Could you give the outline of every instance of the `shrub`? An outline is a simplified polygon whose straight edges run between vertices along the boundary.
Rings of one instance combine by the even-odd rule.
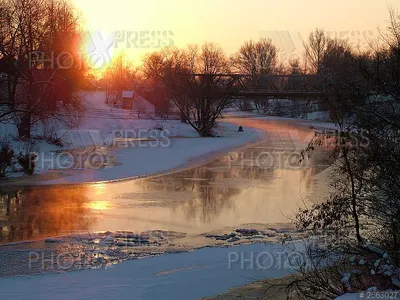
[[[30,141],[25,141],[21,146],[19,153],[17,156],[17,160],[22,169],[23,172],[28,175],[33,175],[36,163],[36,159],[37,157],[35,143],[33,140],[28,140]]]
[[[5,144],[4,143],[1,147],[0,154],[0,178],[6,178],[7,174],[14,165],[15,164],[14,157],[14,152],[9,145]]]
[[[300,264],[292,266],[297,272],[295,277],[292,277],[286,288],[288,299],[333,299],[345,293],[352,293],[360,291],[374,291],[397,290],[400,286],[400,270],[394,266],[390,256],[380,249],[371,245],[366,245],[362,247],[349,248],[346,244],[342,247],[330,248],[325,244],[326,238],[319,237],[312,242],[308,241],[305,252],[301,252],[305,257]]]
[[[25,174],[29,175],[33,175],[35,166],[35,160],[37,156],[37,154],[35,153],[30,153],[24,154],[20,153],[17,158],[18,162],[21,166]]]
[[[57,146],[62,147],[64,146],[63,142],[61,138],[53,137],[49,138],[47,138],[46,141],[50,144],[56,145]]]

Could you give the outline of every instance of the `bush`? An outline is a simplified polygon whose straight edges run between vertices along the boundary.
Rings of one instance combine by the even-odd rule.
[[[29,175],[33,175],[35,166],[35,160],[37,156],[38,155],[34,153],[30,153],[24,154],[20,153],[17,158],[18,162],[21,166],[25,174]]]
[[[14,165],[15,164],[14,157],[14,152],[11,148],[11,147],[5,144],[1,146],[0,155],[0,178],[6,178],[7,174]]]
[[[36,159],[37,157],[35,143],[33,140],[28,140],[30,141],[25,141],[21,146],[19,153],[17,156],[17,160],[22,169],[23,172],[28,175],[33,175],[36,163]]]
[[[57,146],[62,147],[64,146],[63,142],[61,138],[53,137],[49,138],[47,138],[46,141],[50,144],[56,145]]]
[[[327,238],[319,237],[306,245],[306,251],[299,254],[306,255],[300,264],[292,267],[297,271],[296,276],[292,278],[286,288],[288,299],[333,299],[345,293],[352,293],[362,291],[374,291],[397,290],[400,286],[400,270],[394,266],[390,256],[380,249],[371,245],[367,245],[364,247],[350,248],[346,245],[343,247],[329,248],[325,243]]]

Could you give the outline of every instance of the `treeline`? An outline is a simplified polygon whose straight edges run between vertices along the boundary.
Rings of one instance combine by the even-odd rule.
[[[373,93],[381,96],[390,94],[397,88],[391,76],[396,76],[397,65],[393,65],[393,48],[396,43],[396,30],[392,22],[387,31],[381,33],[383,41],[369,41],[371,48],[365,52],[351,46],[348,41],[330,37],[322,29],[317,29],[309,35],[304,44],[304,51],[302,59],[295,59],[285,62],[279,61],[279,49],[268,39],[262,38],[257,41],[245,41],[237,52],[229,56],[216,44],[206,43],[201,46],[191,44],[185,48],[167,47],[144,56],[142,65],[135,70],[120,57],[116,59],[116,64],[109,67],[104,77],[108,83],[110,99],[116,99],[127,84],[133,84],[135,89],[156,106],[158,114],[162,116],[168,114],[172,107],[179,112],[182,121],[188,123],[202,136],[213,136],[213,127],[225,108],[238,104],[242,110],[260,110],[268,108],[268,97],[255,97],[251,99],[234,99],[228,95],[243,90],[243,85],[255,90],[263,90],[268,80],[274,80],[272,75],[299,75],[288,79],[290,84],[304,90],[318,91],[321,97],[308,100],[318,100],[321,109],[329,112],[332,122],[342,122],[348,119],[358,105],[366,105]],[[226,74],[240,74],[247,75],[240,79],[223,75]],[[390,19],[397,20],[395,13],[391,12]]]
[[[68,128],[75,125],[82,111],[81,102],[77,93],[80,81],[86,70],[85,63],[79,52],[82,34],[78,17],[72,5],[66,0],[0,0],[0,99],[2,104],[0,114],[0,122],[15,124],[18,129],[19,137],[28,139],[31,137],[32,127],[41,122],[56,121]]]
[[[345,40],[330,38],[323,30],[317,29],[311,33],[304,45],[304,56],[302,61],[292,61],[283,66],[277,58],[278,50],[268,39],[247,42],[230,58],[215,44],[207,43],[202,46],[189,46],[185,49],[167,48],[149,54],[145,59],[141,70],[145,79],[154,86],[162,87],[166,95],[179,109],[183,121],[187,122],[203,136],[212,135],[212,128],[224,109],[232,104],[232,99],[225,95],[242,87],[232,78],[223,77],[223,73],[239,73],[247,75],[248,85],[256,88],[263,76],[270,74],[300,74],[317,75],[318,81],[305,83],[320,93],[319,101],[321,106],[329,111],[331,120],[337,125],[337,131],[326,134],[318,133],[308,147],[299,156],[300,160],[306,159],[318,147],[327,146],[332,148],[333,163],[328,181],[332,188],[330,194],[318,204],[300,209],[296,216],[296,226],[309,233],[310,238],[306,243],[308,259],[305,263],[297,266],[300,272],[288,286],[289,296],[295,299],[330,299],[348,292],[400,289],[400,79],[400,16],[391,9],[387,29],[380,31],[379,39],[369,41],[370,48],[363,51],[353,47]]]
[[[327,39],[322,30],[315,31],[310,37],[312,42],[305,48],[311,70],[321,76],[324,95],[321,101],[329,110],[339,130],[329,134],[318,134],[300,157],[304,160],[315,148],[325,145],[333,148],[333,165],[331,169],[329,182],[331,186],[331,193],[318,204],[300,209],[296,217],[296,223],[299,229],[309,232],[311,238],[306,242],[307,260],[297,266],[299,273],[288,286],[289,297],[296,299],[332,299],[344,293],[366,291],[377,296],[376,291],[399,290],[400,284],[400,105],[400,18],[394,11],[390,11],[390,20],[388,28],[380,33],[380,42],[372,41],[369,51],[357,52],[344,41]]]

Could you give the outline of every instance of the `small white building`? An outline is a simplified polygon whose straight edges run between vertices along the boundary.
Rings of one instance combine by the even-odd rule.
[[[121,100],[121,104],[122,108],[129,109],[131,109],[135,114],[136,112],[139,119],[141,117],[146,118],[151,118],[155,117],[156,113],[156,109],[154,105],[134,91],[132,90],[124,90],[123,92],[122,90]]]
[[[123,91],[122,92],[121,100],[122,102],[122,108],[128,109],[132,109],[133,105],[134,97],[134,91],[130,90],[125,90]]]

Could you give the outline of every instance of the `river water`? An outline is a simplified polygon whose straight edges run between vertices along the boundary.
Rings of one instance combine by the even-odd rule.
[[[38,187],[3,189],[0,193],[0,244],[1,276],[46,272],[103,266],[127,259],[159,254],[171,251],[182,251],[205,246],[226,244],[227,238],[211,239],[206,234],[225,234],[234,233],[229,241],[236,243],[253,241],[245,234],[235,233],[238,228],[256,228],[258,232],[255,238],[272,237],[283,227],[289,224],[295,211],[306,203],[321,202],[326,192],[324,170],[328,167],[324,151],[317,151],[311,158],[299,163],[298,158],[299,151],[305,147],[313,133],[311,129],[291,121],[268,121],[247,119],[235,120],[245,127],[252,126],[266,131],[264,140],[240,150],[234,151],[204,165],[165,175],[119,182],[64,186]]]

